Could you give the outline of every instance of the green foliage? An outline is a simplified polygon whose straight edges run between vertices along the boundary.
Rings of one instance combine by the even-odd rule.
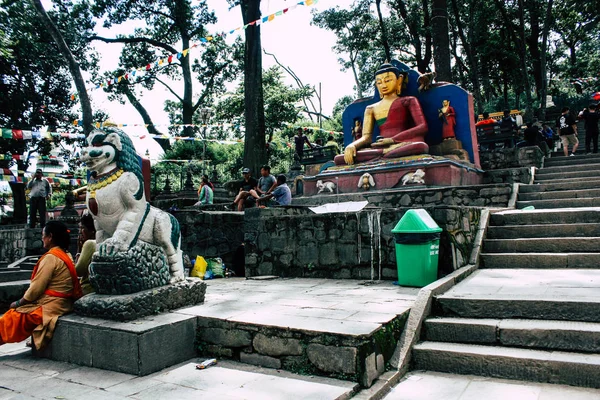
[[[201,108],[213,103],[216,95],[224,92],[226,83],[234,80],[238,75],[240,62],[242,55],[242,46],[240,38],[231,46],[226,44],[222,37],[216,36],[209,42],[191,49],[194,42],[208,36],[206,24],[214,24],[217,20],[213,11],[209,10],[205,1],[169,0],[162,0],[151,2],[132,2],[125,0],[100,0],[95,3],[93,9],[97,17],[105,17],[105,27],[122,24],[129,21],[143,21],[144,27],[133,29],[131,33],[115,38],[94,37],[94,39],[112,43],[124,43],[121,55],[119,68],[104,75],[101,80],[111,79],[123,75],[134,68],[153,63],[158,59],[166,59],[167,56],[190,49],[185,55],[173,58],[171,62],[145,72],[138,78],[123,79],[118,84],[106,86],[105,91],[110,93],[110,99],[124,103],[126,99],[135,107],[147,124],[152,124],[151,116],[147,113],[140,99],[139,89],[144,88],[150,90],[158,83],[166,87],[178,100],[165,102],[165,109],[168,113],[172,124],[196,124],[200,123],[197,111]],[[186,127],[182,133],[179,128],[173,128],[170,133],[179,136],[193,136],[196,132],[190,127]],[[183,81],[183,85],[168,84],[171,81]],[[158,133],[153,124],[149,129],[150,133]],[[193,93],[199,93],[198,97],[194,99]]]
[[[384,60],[376,55],[381,50],[377,45],[379,34],[376,19],[370,12],[371,0],[357,0],[348,10],[338,6],[313,15],[313,23],[319,27],[330,30],[336,34],[337,38],[336,44],[332,49],[341,56],[338,60],[342,67],[342,71],[352,71],[356,84],[354,88],[358,98],[361,98],[372,84],[372,75],[376,68]]]

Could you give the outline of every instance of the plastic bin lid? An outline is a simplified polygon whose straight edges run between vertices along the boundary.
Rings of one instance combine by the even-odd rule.
[[[425,209],[411,209],[406,212],[391,232],[394,233],[430,233],[441,232],[442,230],[427,212]]]

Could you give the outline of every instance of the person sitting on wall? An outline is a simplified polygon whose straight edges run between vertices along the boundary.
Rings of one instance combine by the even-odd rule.
[[[286,183],[287,179],[285,175],[282,174],[277,176],[277,185],[271,193],[266,195],[257,201],[262,205],[266,203],[269,205],[290,205],[292,197],[290,189]]]
[[[483,112],[483,119],[475,124],[477,125],[476,126],[498,125],[498,121],[495,120],[489,117],[489,113],[487,112]]]
[[[500,127],[501,131],[511,131],[515,133],[518,133],[519,128],[516,121],[510,114],[510,110],[506,109],[503,112],[503,117],[500,122]]]
[[[258,200],[260,198],[266,195],[271,193],[275,188],[277,184],[275,177],[270,173],[271,168],[267,165],[261,166],[261,176],[258,181],[256,189],[252,189],[249,191],[252,197]]]
[[[250,194],[250,190],[256,190],[258,182],[255,178],[251,177],[250,168],[243,168],[242,172],[244,179],[242,180],[238,195],[235,198],[233,203],[235,208],[236,206],[238,211],[244,211],[245,207],[252,207],[254,204],[254,198],[252,198]],[[246,200],[250,197],[252,201],[246,204]]]
[[[337,142],[335,140],[333,135],[329,135],[328,137],[328,141],[326,142],[325,147],[330,147],[335,149],[335,153],[338,154],[340,153],[339,147]]]
[[[205,175],[202,179],[202,183],[199,192],[199,201],[200,205],[208,205],[213,204],[213,190],[210,183],[208,179]]]
[[[74,302],[82,296],[82,291],[72,258],[68,251],[70,243],[70,232],[64,223],[52,220],[48,222],[42,230],[42,240],[44,248],[49,251],[41,257],[34,268],[29,287],[21,299],[11,303],[10,308],[0,319],[0,344],[20,342],[32,335],[32,345],[38,350],[44,348],[52,338],[59,317],[72,311]]]
[[[554,148],[555,136],[554,132],[553,131],[547,123],[542,124],[542,134],[547,144],[550,149]]]
[[[95,239],[96,235],[96,231],[92,215],[86,211],[81,217],[79,225],[78,252],[75,258],[75,268],[80,280],[83,295],[95,292],[89,281],[89,267],[91,263],[93,254],[96,250],[96,243]]]
[[[427,153],[429,148],[424,140],[428,130],[426,121],[421,107],[417,99],[411,96],[399,97],[402,89],[406,84],[408,73],[392,65],[387,63],[380,66],[379,70],[375,74],[376,86],[381,98],[379,102],[366,107],[363,119],[362,137],[348,145],[343,154],[335,157],[335,163],[338,165],[359,163],[380,158],[395,158],[411,155]],[[372,143],[374,124],[379,125],[380,135],[376,142]]]

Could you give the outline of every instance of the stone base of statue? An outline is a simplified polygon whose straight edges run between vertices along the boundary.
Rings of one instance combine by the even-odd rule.
[[[119,295],[133,293],[169,284],[170,276],[168,263],[163,248],[140,241],[128,251],[109,256],[95,255],[90,266],[90,282],[96,293],[101,294]]]
[[[75,313],[82,316],[100,318],[119,321],[129,321],[144,317],[179,308],[203,303],[206,289],[206,284],[198,278],[188,278],[183,281],[151,289],[144,290],[136,293],[120,295],[106,295],[94,293],[84,296],[73,305]]]
[[[364,191],[362,180],[363,174],[368,173],[372,176],[374,183],[372,190],[381,190],[406,187],[413,185],[440,186],[456,186],[481,184],[483,171],[477,168],[471,163],[446,157],[423,154],[392,159],[379,160],[352,165],[335,166],[327,169],[316,175],[304,177],[304,195],[318,195],[317,181],[321,181],[325,185],[330,181],[338,187],[333,193],[355,193]]]

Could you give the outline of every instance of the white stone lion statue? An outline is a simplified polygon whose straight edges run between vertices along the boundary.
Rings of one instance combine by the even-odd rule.
[[[135,245],[139,240],[162,248],[166,253],[170,274],[170,282],[173,283],[184,280],[180,230],[178,221],[170,214],[151,206],[145,198],[142,173],[140,163],[130,138],[122,131],[114,127],[93,130],[86,140],[88,145],[82,152],[81,158],[86,164],[91,174],[87,184],[86,203],[95,220],[97,249],[100,255],[114,255],[120,252],[124,252]]]

